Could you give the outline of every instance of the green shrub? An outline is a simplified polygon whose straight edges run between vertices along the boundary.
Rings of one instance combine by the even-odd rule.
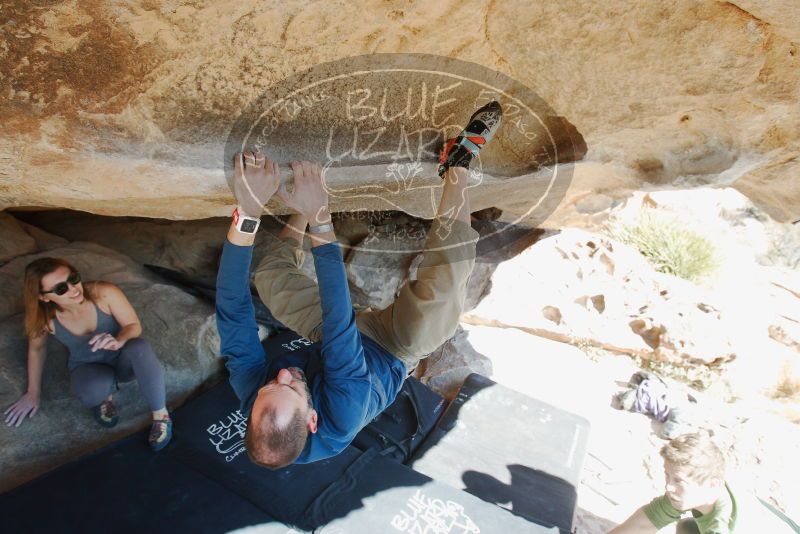
[[[698,234],[681,226],[677,221],[662,219],[646,213],[641,216],[634,224],[622,224],[612,228],[610,234],[616,239],[638,249],[659,272],[670,274],[692,281],[696,281],[713,273],[718,268],[718,260],[715,246],[709,240]]]

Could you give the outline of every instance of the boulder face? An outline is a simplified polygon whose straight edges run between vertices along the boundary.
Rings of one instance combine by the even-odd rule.
[[[636,250],[602,236],[578,230],[565,230],[561,234],[545,239],[516,258],[501,265],[493,282],[493,290],[466,319],[474,323],[515,327],[560,341],[601,346],[605,349],[634,355],[647,359],[684,365],[722,365],[736,358],[727,317],[705,301],[699,291],[688,282],[656,272]],[[531,264],[536,266],[537,276],[531,276]]]
[[[617,208],[601,233],[569,228],[541,240],[497,267],[492,276],[490,293],[462,317],[462,323],[513,329],[579,347],[590,354],[610,352],[632,355],[660,373],[673,373],[699,387],[707,387],[717,378],[722,378],[730,392],[743,396],[764,394],[776,398],[793,398],[800,384],[797,354],[800,349],[800,280],[796,260],[800,234],[796,225],[775,224],[740,193],[732,189],[697,189],[690,191],[639,192],[623,207]],[[655,270],[654,264],[672,273],[663,263],[665,256],[643,256],[639,249],[653,253],[653,244],[666,251],[666,241],[680,242],[679,236],[691,235],[716,259],[691,281]],[[622,229],[640,229],[657,221],[661,238],[653,231],[646,239],[632,240]],[[700,263],[697,251],[669,260],[671,267],[686,259]],[[482,351],[480,340],[475,346]]]
[[[603,194],[611,200],[643,185],[732,184],[780,221],[800,219],[800,204],[798,119],[800,15],[789,0],[677,1],[668,5],[613,1],[593,4],[508,2],[437,3],[435,7],[412,2],[307,3],[300,0],[254,6],[226,0],[203,6],[182,0],[165,6],[143,0],[118,3],[8,2],[3,8],[0,96],[0,207],[66,207],[101,214],[190,219],[227,215],[234,203],[226,185],[224,168],[241,115],[272,91],[275,98],[329,80],[281,107],[250,135],[250,146],[261,146],[282,162],[299,156],[335,162],[328,185],[337,192],[359,189],[360,195],[339,195],[331,201],[334,211],[401,209],[417,216],[431,216],[430,190],[439,187],[431,157],[451,125],[463,123],[480,100],[497,89],[508,114],[497,142],[489,148],[472,192],[473,209],[497,206],[522,218],[543,196],[549,199],[531,218],[558,225],[562,214],[554,208],[587,210],[587,195]],[[374,68],[368,84],[351,76],[330,84],[335,75],[365,64]],[[375,64],[406,69],[402,74],[382,78],[374,72]],[[387,132],[404,136],[376,139],[386,118],[392,119]],[[373,159],[361,157],[369,146],[385,155]],[[460,86],[449,89],[443,80],[460,76]],[[352,137],[351,158],[330,157],[344,153]],[[425,164],[410,167],[398,153]],[[336,144],[327,146],[330,132],[337,128]],[[486,95],[475,89],[481,83],[493,88]],[[441,120],[433,120],[437,94]],[[441,84],[429,78],[438,67]],[[362,194],[377,187],[382,194]]]
[[[19,222],[11,216],[5,213],[0,213],[0,234],[5,237],[0,244],[0,264],[12,259],[17,256],[34,252],[38,249],[35,239],[25,231]]]

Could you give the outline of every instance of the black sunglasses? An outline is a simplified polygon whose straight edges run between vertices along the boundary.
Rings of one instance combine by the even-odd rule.
[[[81,275],[77,272],[72,272],[65,281],[54,285],[52,289],[47,291],[41,291],[41,294],[53,293],[58,296],[61,296],[67,293],[69,289],[68,284],[74,286],[81,282]]]

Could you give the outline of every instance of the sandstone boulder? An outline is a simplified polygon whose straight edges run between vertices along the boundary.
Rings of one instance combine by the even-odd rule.
[[[772,306],[770,311],[768,331],[771,338],[780,343],[800,352],[800,274],[796,271],[774,272],[770,280],[769,295]]]
[[[479,352],[468,342],[469,333],[459,326],[454,336],[421,362],[416,372],[417,377],[428,386],[449,400],[453,399],[466,378],[472,373],[477,373],[487,376],[492,376],[492,364],[491,360]]]
[[[320,64],[353,57],[423,50],[434,56],[469,62],[473,71],[485,67],[534,91],[550,112],[535,111],[540,120],[536,130],[564,133],[548,147],[575,149],[558,163],[580,160],[566,206],[591,193],[613,198],[645,183],[659,188],[679,184],[734,185],[780,221],[800,219],[798,110],[800,17],[791,2],[679,0],[670,4],[613,1],[593,4],[508,2],[461,5],[452,0],[439,3],[435,8],[379,1],[324,5],[295,1],[275,6],[227,2],[203,5],[182,1],[164,7],[140,0],[96,6],[54,2],[9,4],[3,11],[9,29],[3,36],[0,116],[5,127],[0,142],[0,206],[66,207],[99,213],[185,219],[227,215],[233,205],[222,170],[225,139],[237,117],[267,89]],[[312,158],[324,153],[324,134],[342,121],[318,94],[287,109],[302,116],[282,139],[271,139],[269,147],[283,158],[290,157],[288,145]],[[488,172],[487,181],[474,189],[475,208],[497,206],[511,212],[539,197],[545,180],[536,174]],[[427,190],[406,190],[390,209],[380,198],[336,199],[333,210],[400,209],[418,214],[431,204]],[[497,143],[495,167],[502,171],[536,162],[532,147]],[[381,169],[346,165],[339,186],[393,183]],[[378,93],[367,103],[374,116],[395,114],[405,109],[406,93],[391,85],[383,113]],[[431,165],[423,170],[427,186],[437,184]],[[360,89],[343,85],[336,98]],[[578,210],[595,209],[600,204],[580,202]],[[462,16],[460,25],[450,23],[455,10]]]
[[[677,221],[683,229],[704,237],[713,249],[718,265],[714,272],[698,281],[706,302],[722,311],[740,353],[751,355],[743,359],[760,363],[747,371],[753,383],[755,374],[763,374],[776,358],[787,359],[782,347],[769,343],[770,339],[791,348],[796,348],[800,335],[800,275],[797,260],[800,249],[800,226],[778,223],[746,197],[732,189],[713,189],[705,188],[683,191],[637,192],[623,205],[612,211],[612,225],[635,225],[645,211],[652,220]],[[777,368],[783,367],[783,363],[775,362]]]
[[[733,360],[736,356],[723,313],[708,304],[701,291],[688,282],[656,272],[636,250],[603,236],[576,230],[566,230],[558,235],[543,240],[514,259],[499,266],[493,279],[492,291],[472,313],[469,320],[477,323],[513,326],[555,339],[576,344],[588,343],[650,359],[686,365],[700,363],[717,365]]]
[[[463,320],[469,323],[510,327],[583,348],[595,347],[638,356],[653,363],[658,368],[676,370],[676,364],[687,378],[711,377],[709,369],[721,369],[728,392],[740,396],[762,394],[772,398],[794,398],[800,372],[797,363],[800,281],[797,269],[791,267],[792,250],[796,247],[791,226],[779,224],[734,189],[704,189],[681,191],[639,192],[604,215],[612,227],[618,224],[635,224],[645,210],[657,219],[680,221],[680,227],[704,237],[713,245],[719,264],[714,272],[694,283],[656,272],[638,252],[603,235],[567,229],[554,238],[545,239],[499,267],[493,276],[491,293]]]
[[[39,229],[16,218],[5,212],[0,212],[0,234],[4,238],[0,242],[0,265],[18,256],[46,250],[67,244],[66,240]]]
[[[0,243],[0,264],[1,264],[17,256],[31,253],[37,250],[36,243],[33,237],[26,233],[15,218],[5,213],[0,212],[0,233],[3,235],[3,239]]]

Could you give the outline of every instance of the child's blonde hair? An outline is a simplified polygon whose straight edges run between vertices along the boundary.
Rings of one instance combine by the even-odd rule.
[[[712,440],[708,432],[700,431],[682,435],[673,439],[662,448],[660,453],[667,464],[674,467],[694,482],[702,484],[712,479],[724,480],[725,474],[725,458],[723,453],[720,449]]]

